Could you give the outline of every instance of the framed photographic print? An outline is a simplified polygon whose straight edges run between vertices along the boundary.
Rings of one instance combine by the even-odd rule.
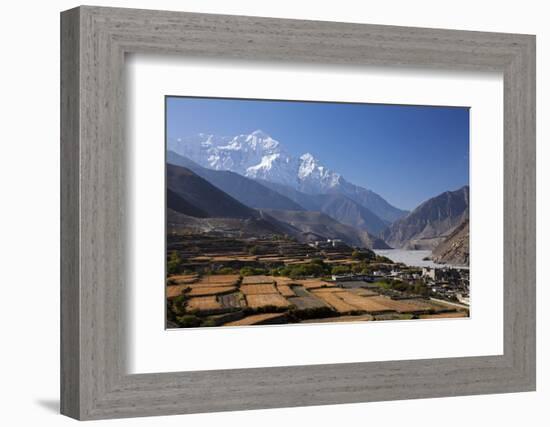
[[[390,320],[401,320],[469,317],[469,108],[246,99],[166,97],[166,197],[167,323],[170,328]],[[378,193],[349,181],[343,175],[326,166],[326,162],[393,198],[401,207],[394,206]],[[260,125],[290,142],[288,146],[260,129]]]
[[[84,6],[61,13],[62,61],[62,229],[61,412],[78,420],[236,410],[535,390],[535,36],[94,7]]]

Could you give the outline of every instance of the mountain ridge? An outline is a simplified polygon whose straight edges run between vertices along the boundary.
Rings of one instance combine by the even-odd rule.
[[[270,216],[299,230],[303,233],[303,237],[307,241],[326,239],[339,239],[351,246],[362,247],[366,247],[372,249],[389,249],[389,246],[381,239],[363,230],[358,230],[355,228],[337,221],[331,217],[321,212],[315,211],[299,211],[277,210],[263,210]],[[309,236],[313,237],[310,240]]]
[[[437,263],[456,265],[469,265],[469,220],[464,220],[450,233],[448,237],[435,248],[432,253],[432,260]]]
[[[169,230],[181,232],[216,232],[229,235],[252,236],[258,234],[267,235],[271,234],[288,235],[300,241],[310,241],[308,233],[317,233],[319,240],[338,238],[350,245],[364,247],[387,248],[384,242],[365,231],[343,224],[320,212],[297,210],[256,209],[246,206],[189,169],[168,163],[166,167],[167,191],[167,223]]]
[[[166,157],[167,163],[189,169],[199,176],[206,180],[216,187],[240,202],[249,207],[257,209],[280,209],[299,210],[304,208],[290,199],[252,179],[244,177],[234,172],[222,170],[215,170],[202,167],[193,161],[172,151],[168,151]]]
[[[385,221],[392,222],[408,213],[391,205],[380,196],[372,191],[346,181],[342,175],[327,168],[309,152],[297,157],[290,156],[281,143],[262,131],[258,130],[248,134],[243,134],[232,137],[223,137],[210,134],[202,134],[185,138],[168,138],[168,149],[195,162],[202,167],[215,170],[228,170],[249,178],[285,185],[306,194],[342,193],[366,208]]]
[[[463,221],[469,218],[469,186],[464,186],[457,190],[444,192],[423,202],[409,214],[393,223],[380,235],[390,246],[395,248],[414,249],[433,249],[438,245]]]
[[[253,235],[262,234],[298,235],[299,231],[275,219],[264,213],[249,207],[238,201],[193,172],[188,168],[167,164],[166,169],[167,193],[167,224],[172,230],[185,228],[200,232],[216,230],[221,232]]]
[[[197,175],[189,169],[169,164],[167,164],[166,173],[167,189],[172,192],[191,205],[200,210],[210,217],[241,218],[251,218],[257,216],[254,210],[246,206],[237,200],[228,195],[202,178]]]

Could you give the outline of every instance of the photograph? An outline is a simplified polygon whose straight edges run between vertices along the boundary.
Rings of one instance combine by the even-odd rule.
[[[268,325],[454,318],[469,318],[469,107],[430,106],[165,96],[166,176],[166,328]]]

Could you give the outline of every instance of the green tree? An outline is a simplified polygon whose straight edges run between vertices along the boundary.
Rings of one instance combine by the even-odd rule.
[[[203,321],[200,326],[203,327],[213,327],[217,326],[217,324],[215,320],[211,319],[207,319]]]
[[[180,327],[196,327],[200,326],[201,322],[201,319],[197,316],[189,314],[185,315],[184,315],[177,318],[177,323],[178,323]]]
[[[361,264],[355,264],[357,265],[353,265],[351,269],[353,273],[354,273],[358,274],[362,272],[363,268]]]
[[[384,256],[378,255],[376,255],[375,258],[376,261],[381,263],[392,264],[393,264],[393,261],[390,259]]]
[[[358,250],[357,249],[352,252],[352,258],[358,260],[373,260],[376,258],[376,254],[371,250],[370,249],[366,249]]]
[[[266,274],[267,271],[265,269],[261,268],[248,267],[244,267],[240,269],[240,275],[242,276],[246,276],[257,275]]]
[[[332,267],[332,274],[336,275],[345,274],[349,273],[350,271],[349,267],[340,265],[339,265]]]
[[[180,272],[181,266],[181,259],[177,251],[172,251],[170,254],[167,264],[167,273],[170,274],[176,274]]]

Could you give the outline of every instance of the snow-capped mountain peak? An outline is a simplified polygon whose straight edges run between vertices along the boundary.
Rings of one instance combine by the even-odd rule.
[[[247,143],[252,147],[256,149],[272,150],[276,150],[279,146],[279,142],[274,139],[263,131],[259,129],[248,135],[243,135]]]
[[[310,153],[305,153],[297,158],[292,156],[285,151],[281,143],[259,128],[250,134],[243,134],[232,137],[222,137],[210,134],[202,133],[194,137],[169,139],[168,144],[168,149],[188,158],[204,167],[217,170],[229,170],[254,179],[261,179],[290,186],[299,190],[314,194],[326,192],[338,184],[341,176],[325,167]]]
[[[300,156],[300,160],[301,160],[304,162],[316,162],[317,160],[311,153],[307,152]]]
[[[300,156],[301,161],[299,170],[297,175],[301,178],[304,178],[310,175],[318,168],[323,168],[322,166],[318,166],[317,161],[314,156],[310,153],[306,153]]]
[[[298,177],[302,184],[301,183],[302,190],[313,193],[320,190],[327,191],[337,186],[341,178],[340,174],[334,172],[324,166],[310,153],[304,153],[300,158],[300,164],[298,172]]]
[[[254,137],[262,139],[272,139],[271,136],[267,134],[267,133],[260,129],[256,129],[256,130],[252,132],[249,136],[252,137]]]

